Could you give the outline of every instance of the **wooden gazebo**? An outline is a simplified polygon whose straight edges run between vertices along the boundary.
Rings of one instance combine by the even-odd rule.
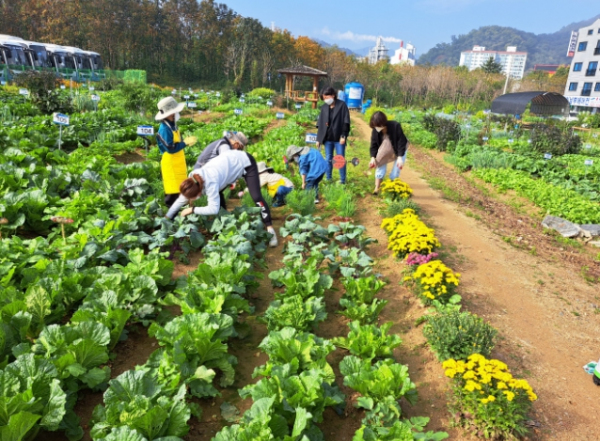
[[[320,77],[327,77],[328,73],[317,69],[302,65],[292,67],[283,69],[277,71],[281,74],[285,74],[286,78],[285,97],[297,102],[312,102],[312,108],[315,109],[319,98],[318,83]],[[294,76],[307,76],[313,78],[313,91],[294,91]]]

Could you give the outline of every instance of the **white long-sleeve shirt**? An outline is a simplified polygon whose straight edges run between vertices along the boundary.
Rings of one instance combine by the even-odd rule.
[[[189,175],[190,177],[194,174],[201,176],[204,182],[204,187],[202,193],[206,195],[208,200],[207,207],[194,207],[194,213],[198,215],[214,215],[218,214],[220,207],[220,198],[219,193],[229,185],[235,182],[245,174],[245,169],[251,164],[247,153],[242,151],[235,150],[231,150],[222,153],[210,161],[202,168],[193,170]],[[168,211],[166,217],[173,219],[182,207],[190,201],[181,194]]]

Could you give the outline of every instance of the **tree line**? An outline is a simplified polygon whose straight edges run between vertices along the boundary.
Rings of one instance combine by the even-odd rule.
[[[338,88],[351,81],[357,81],[365,85],[368,96],[385,105],[437,106],[448,104],[485,107],[502,89],[504,77],[480,71],[469,72],[465,69],[443,66],[392,66],[385,62],[371,65],[333,46],[325,48],[306,36],[295,37],[287,30],[270,30],[255,19],[241,16],[224,4],[206,0],[0,0],[0,29],[5,33],[31,40],[78,47],[99,52],[103,57],[106,67],[117,70],[142,69],[147,71],[149,80],[158,84],[247,90],[258,87],[269,87],[277,91],[283,87],[284,79],[278,76],[277,69],[302,64],[326,71],[328,76],[320,86],[331,84]],[[297,90],[312,90],[311,81],[298,79]]]

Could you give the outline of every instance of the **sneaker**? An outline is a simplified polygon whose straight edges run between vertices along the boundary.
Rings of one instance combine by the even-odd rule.
[[[270,240],[269,241],[269,247],[273,247],[271,248],[277,247],[278,243],[278,240],[276,234],[272,233],[270,233],[272,236]]]

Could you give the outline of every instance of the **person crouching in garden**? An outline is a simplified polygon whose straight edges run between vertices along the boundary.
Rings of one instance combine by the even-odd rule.
[[[265,162],[258,162],[257,164],[260,180],[261,187],[266,186],[268,194],[273,198],[273,207],[279,207],[285,205],[285,198],[294,188],[293,183],[287,178],[280,174],[274,172],[273,168],[267,167]],[[247,192],[248,188],[244,191]]]
[[[248,144],[248,138],[241,132],[227,132],[223,137],[207,145],[206,147],[199,156],[195,165],[194,164],[194,169],[198,169],[202,167],[217,156],[227,151],[234,150],[244,150]]]
[[[386,174],[388,164],[393,163],[392,169],[389,176],[391,180],[399,178],[401,169],[405,165],[408,141],[402,129],[401,124],[395,121],[389,121],[383,112],[377,111],[372,116],[370,120],[370,127],[372,128],[370,152],[371,159],[369,165],[370,169],[376,167],[374,196],[379,193],[380,186]]]
[[[183,181],[180,186],[180,195],[167,214],[166,218],[173,219],[181,207],[187,203],[193,204],[196,199],[202,195],[207,195],[207,205],[203,207],[191,207],[183,210],[180,215],[184,217],[193,213],[204,216],[217,215],[220,209],[224,200],[220,194],[225,188],[243,177],[253,200],[261,210],[261,218],[268,231],[272,236],[269,242],[269,246],[276,247],[278,243],[276,233],[273,227],[269,207],[262,196],[258,169],[254,156],[239,150],[230,150],[219,155],[210,161],[203,167],[193,170],[188,178]]]
[[[180,117],[180,113],[186,105],[184,103],[178,104],[176,100],[172,97],[166,97],[158,103],[159,112],[154,119],[161,122],[156,138],[159,149],[162,155],[161,160],[161,171],[163,182],[165,197],[165,204],[170,208],[179,196],[179,187],[183,181],[187,178],[187,168],[184,151],[186,145],[181,136],[177,123]]]
[[[345,102],[336,98],[336,92],[334,88],[330,87],[326,87],[321,94],[325,103],[321,108],[320,114],[317,123],[317,148],[324,145],[327,163],[327,180],[332,181],[332,175],[334,151],[338,155],[345,157],[346,141],[350,131],[350,115],[349,110]],[[340,184],[346,184],[346,166],[344,165],[340,170]]]
[[[291,145],[287,148],[286,155],[290,164],[298,164],[302,180],[302,189],[310,190],[314,190],[315,194],[315,203],[319,203],[318,196],[318,188],[320,183],[327,172],[328,164],[325,160],[320,152],[316,149],[308,147],[299,147]]]

